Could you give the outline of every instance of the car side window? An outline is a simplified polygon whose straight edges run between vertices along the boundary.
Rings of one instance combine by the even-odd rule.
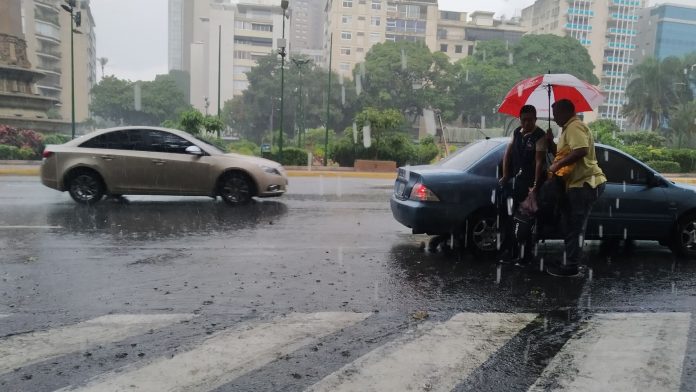
[[[193,145],[192,143],[178,136],[168,132],[153,130],[146,130],[148,144],[150,151],[167,153],[186,154],[186,148]]]
[[[501,165],[504,154],[507,144],[506,144],[501,147],[496,148],[487,155],[472,168],[470,172],[475,175],[496,178],[501,175]]]
[[[647,185],[647,172],[646,168],[640,165],[623,154],[603,148],[596,148],[596,151],[598,163],[610,183],[641,185]]]
[[[105,133],[92,138],[82,143],[79,147],[90,148],[110,149],[125,150],[129,150],[128,136],[125,131],[113,131],[111,132]]]

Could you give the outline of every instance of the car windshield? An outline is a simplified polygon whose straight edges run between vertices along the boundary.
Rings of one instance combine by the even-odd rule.
[[[469,168],[502,142],[498,141],[490,140],[483,140],[468,145],[447,158],[444,159],[436,164],[438,166],[450,169],[464,170]]]

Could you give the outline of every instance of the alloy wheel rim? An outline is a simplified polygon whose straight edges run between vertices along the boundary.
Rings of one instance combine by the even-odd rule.
[[[86,201],[90,201],[94,199],[98,193],[98,189],[99,185],[95,179],[91,176],[87,175],[80,175],[73,180],[72,187],[73,193],[81,200]]]
[[[497,231],[495,225],[490,221],[486,219],[483,219],[476,224],[473,229],[473,238],[474,242],[478,248],[484,251],[490,251],[495,250],[497,241]]]
[[[692,251],[696,250],[696,221],[691,221],[684,226],[681,233],[682,246],[687,250]]]
[[[247,182],[240,178],[232,178],[225,182],[222,188],[222,193],[226,200],[237,203],[246,199],[250,193],[249,186]]]

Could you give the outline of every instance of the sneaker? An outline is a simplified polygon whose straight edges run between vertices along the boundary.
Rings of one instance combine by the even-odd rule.
[[[498,258],[498,263],[502,264],[506,264],[513,265],[517,263],[520,260],[519,257],[513,255],[512,252],[506,250],[502,252]]]
[[[581,270],[577,264],[563,265],[555,264],[547,266],[546,271],[549,275],[557,277],[577,277],[581,275]]]
[[[532,268],[532,267],[535,263],[536,260],[533,258],[522,258],[524,259],[519,259],[515,262],[515,266],[519,268],[526,269]]]

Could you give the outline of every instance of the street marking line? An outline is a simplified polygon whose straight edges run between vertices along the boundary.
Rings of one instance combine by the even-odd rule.
[[[243,325],[228,331],[223,331],[214,335],[198,347],[170,358],[159,358],[141,368],[133,369],[125,368],[118,372],[109,373],[96,377],[84,387],[63,388],[62,391],[74,390],[83,391],[194,391],[211,390],[223,385],[248,372],[263,366],[292,352],[322,337],[369,318],[369,313],[326,312],[309,314],[294,313],[282,318],[256,325]]]
[[[597,315],[590,319],[585,327],[566,343],[529,390],[531,392],[552,390],[569,391],[679,391],[681,386],[682,365],[686,350],[691,317],[690,313],[611,313]]]
[[[405,391],[409,390],[450,391],[476,369],[537,316],[533,314],[485,313],[460,313],[443,323],[429,323],[414,331],[411,337],[405,336],[371,351],[310,387],[307,391]]]
[[[13,336],[6,339],[0,340],[0,374],[5,373],[19,367],[67,354],[100,344],[122,340],[130,336],[134,336],[145,333],[152,329],[161,328],[185,320],[193,318],[193,315],[183,314],[165,314],[135,315],[122,314],[102,316],[73,325],[61,327],[44,331]]]
[[[61,229],[64,227],[60,226],[37,226],[19,225],[15,225],[13,226],[0,226],[0,230],[22,229]]]
[[[0,318],[3,318],[10,317],[10,314],[0,314]]]

